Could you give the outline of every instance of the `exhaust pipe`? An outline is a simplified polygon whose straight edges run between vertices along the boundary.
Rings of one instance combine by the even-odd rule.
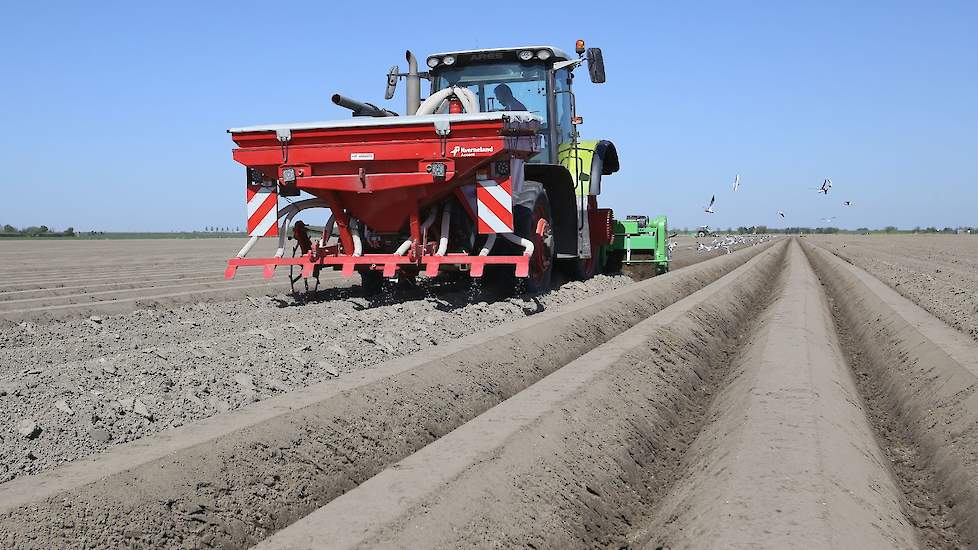
[[[418,69],[417,59],[411,51],[407,50],[405,55],[408,65],[408,73],[406,85],[406,115],[410,116],[416,114],[421,104],[421,84]]]

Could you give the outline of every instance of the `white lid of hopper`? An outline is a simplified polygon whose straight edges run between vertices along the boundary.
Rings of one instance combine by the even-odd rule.
[[[229,133],[264,132],[273,131],[348,128],[430,124],[441,121],[455,123],[500,120],[504,118],[520,123],[537,122],[544,122],[541,117],[525,111],[496,111],[490,112],[451,114],[440,114],[417,116],[371,117],[354,117],[347,119],[327,121],[256,125],[228,129]]]

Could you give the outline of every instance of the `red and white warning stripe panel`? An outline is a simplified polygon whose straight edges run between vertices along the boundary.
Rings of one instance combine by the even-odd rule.
[[[488,173],[478,173],[475,185],[468,185],[460,188],[460,194],[467,211],[472,218],[477,221],[478,232],[482,234],[495,233],[514,233],[513,197],[514,187],[518,189],[522,187],[523,168],[521,159],[513,159],[509,164],[509,170],[504,173],[493,173],[491,177]]]
[[[508,177],[495,179],[477,179],[476,193],[478,224],[478,230],[479,234],[494,233],[510,233],[514,231],[513,205],[512,191],[510,179]]]
[[[247,185],[247,228],[249,236],[268,237],[278,237],[278,196],[275,186]]]

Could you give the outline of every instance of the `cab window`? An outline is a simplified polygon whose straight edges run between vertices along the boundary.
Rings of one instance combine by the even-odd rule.
[[[529,112],[546,119],[546,68],[539,65],[529,65],[517,63],[500,63],[472,65],[442,70],[433,79],[433,92],[449,86],[463,86],[474,92],[479,99],[481,112],[512,110],[521,110],[512,106],[521,105]]]

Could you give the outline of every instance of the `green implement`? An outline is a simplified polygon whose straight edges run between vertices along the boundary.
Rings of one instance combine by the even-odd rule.
[[[668,242],[667,220],[666,216],[658,216],[650,220],[648,216],[628,215],[625,220],[615,220],[613,224],[613,240],[607,251],[607,272],[620,271],[622,265],[652,265],[658,275],[669,271],[670,253]]]

